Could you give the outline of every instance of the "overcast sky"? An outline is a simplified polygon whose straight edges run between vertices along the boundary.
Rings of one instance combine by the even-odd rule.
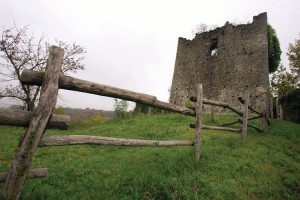
[[[20,0],[16,1],[10,0],[0,0],[0,29],[12,27],[14,22],[19,28],[29,24],[30,31],[34,31],[35,35],[40,36],[43,32],[49,41],[55,38],[70,43],[75,42],[85,47],[87,52],[84,62],[87,69],[71,75],[78,78],[157,96],[159,100],[168,101],[169,95],[168,89],[171,85],[176,55],[178,37],[192,38],[192,31],[198,23],[215,24],[222,27],[226,21],[233,22],[243,22],[252,21],[253,16],[263,12],[268,12],[268,21],[277,32],[281,44],[283,65],[288,66],[286,54],[288,43],[300,37],[300,0],[209,0],[184,0],[180,1],[174,0],[106,0]],[[114,101],[110,98],[75,92],[59,90],[62,98],[58,101],[58,105],[71,107],[90,108],[112,110]],[[0,100],[0,106],[8,103]]]

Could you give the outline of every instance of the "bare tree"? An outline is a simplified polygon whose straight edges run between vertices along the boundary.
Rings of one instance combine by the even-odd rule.
[[[200,23],[195,27],[196,28],[192,30],[192,35],[195,36],[196,34],[200,34],[201,33],[210,31],[215,29],[218,28],[218,25],[208,25],[204,23]]]
[[[8,29],[4,29],[0,43],[0,81],[4,86],[0,86],[0,98],[7,98],[16,99],[24,103],[24,107],[28,110],[34,110],[36,101],[40,91],[40,86],[31,86],[23,84],[20,80],[21,74],[24,69],[28,69],[40,71],[44,71],[45,69],[48,56],[49,43],[45,41],[45,36],[43,35],[37,40],[32,33],[29,37],[27,33],[29,27],[18,28],[15,24],[14,27]],[[62,73],[66,74],[70,72],[76,73],[79,70],[84,70],[84,65],[82,62],[84,58],[85,50],[83,47],[74,43],[71,45],[61,41],[55,40],[58,47],[64,48],[65,52],[62,69]]]

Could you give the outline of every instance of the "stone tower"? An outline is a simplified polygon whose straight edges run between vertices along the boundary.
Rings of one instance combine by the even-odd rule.
[[[252,24],[244,24],[235,26],[227,22],[224,26],[208,32],[204,32],[196,35],[194,39],[190,40],[183,38],[179,38],[178,43],[176,59],[170,97],[170,103],[180,105],[184,105],[185,101],[195,94],[195,83],[203,83],[204,96],[205,98],[228,103],[239,108],[240,104],[237,98],[242,95],[246,89],[250,91],[250,105],[254,107],[260,107],[260,102],[262,95],[266,93],[269,87],[268,70],[268,48],[267,25],[267,13],[262,13],[255,17],[254,15]]]

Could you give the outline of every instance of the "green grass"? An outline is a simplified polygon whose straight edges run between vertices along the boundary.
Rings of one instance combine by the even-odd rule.
[[[48,167],[49,173],[47,177],[38,179],[26,180],[20,199],[300,199],[300,125],[284,121],[274,121],[266,134],[261,134],[250,128],[247,135],[247,141],[241,141],[238,133],[204,130],[202,136],[201,157],[199,161],[194,160],[193,147],[119,147],[88,145],[57,147],[46,147],[38,149],[33,159],[32,168],[39,167]],[[193,140],[194,136],[194,130],[189,128],[189,124],[194,122],[193,118],[175,114],[144,116],[120,121],[111,121],[105,124],[67,131],[48,130],[45,135],[80,134],[142,139],[151,139],[172,140],[176,139]],[[0,126],[0,171],[7,171],[15,154],[20,135],[24,133],[24,128]],[[215,125],[225,122],[230,122],[235,116],[217,115]],[[211,124],[208,115],[204,115],[204,124]],[[4,186],[1,182],[0,189]],[[259,124],[259,120],[253,123]]]

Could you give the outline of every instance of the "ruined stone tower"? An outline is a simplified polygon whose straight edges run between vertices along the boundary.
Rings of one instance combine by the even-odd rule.
[[[245,24],[235,26],[227,22],[224,26],[208,32],[204,32],[196,35],[194,39],[190,40],[183,38],[179,38],[178,43],[177,52],[170,97],[170,103],[180,105],[184,105],[185,101],[195,94],[195,83],[203,83],[204,98],[225,102],[238,107],[241,105],[237,98],[242,95],[247,88],[250,92],[250,105],[254,107],[260,107],[260,101],[262,94],[266,93],[269,87],[268,70],[268,48],[267,25],[267,13],[262,13],[255,17],[254,15],[252,24]]]

